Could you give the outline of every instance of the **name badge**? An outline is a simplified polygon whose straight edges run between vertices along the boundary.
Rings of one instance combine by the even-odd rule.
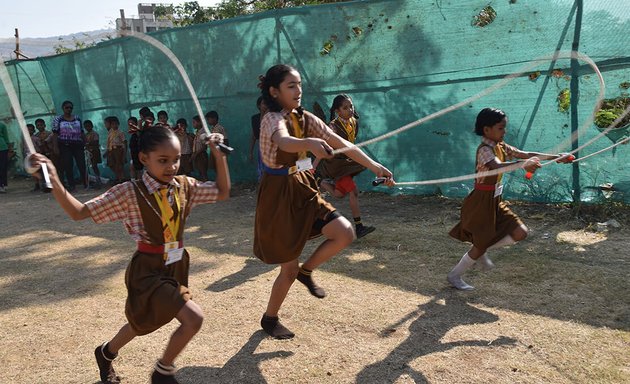
[[[297,161],[296,164],[298,171],[304,171],[308,170],[313,169],[312,163],[310,158],[307,157],[307,158],[302,159]]]
[[[495,188],[494,198],[495,197],[502,195],[503,188],[503,184],[497,184]]]
[[[179,242],[169,242],[164,245],[166,256],[165,265],[169,265],[176,262],[180,261],[182,259],[183,255],[184,248],[179,248]]]

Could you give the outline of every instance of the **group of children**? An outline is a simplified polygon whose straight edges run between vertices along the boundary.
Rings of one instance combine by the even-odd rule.
[[[384,180],[387,187],[395,184],[392,172],[352,144],[357,134],[357,118],[349,97],[342,95],[333,105],[333,128],[301,107],[302,88],[301,77],[296,68],[282,64],[271,67],[261,79],[262,100],[267,111],[260,120],[259,145],[262,173],[258,191],[254,228],[253,253],[264,263],[280,265],[279,273],[270,290],[269,300],[259,322],[267,334],[278,339],[292,338],[295,334],[279,321],[279,312],[291,286],[297,279],[314,297],[323,298],[327,292],[312,279],[315,269],[352,243],[357,234],[351,223],[322,197],[310,154],[316,158],[318,171],[325,175],[321,187],[336,195],[357,192],[351,177],[365,168]],[[178,173],[184,155],[180,136],[164,124],[156,124],[151,130],[150,114],[141,115],[141,122],[133,123],[137,128],[137,159],[146,171],[139,178],[116,185],[101,195],[83,204],[65,191],[52,161],[38,153],[31,158],[34,165],[46,163],[50,170],[54,197],[71,218],[78,220],[90,217],[97,223],[121,221],[137,246],[127,269],[125,280],[128,291],[125,313],[128,320],[113,338],[94,349],[102,383],[120,383],[112,364],[121,348],[137,336],[149,334],[176,318],[181,324],[172,335],[161,357],[157,360],[151,376],[151,383],[176,383],[174,360],[200,328],[203,321],[202,309],[192,300],[188,284],[189,255],[185,249],[184,228],[186,219],[195,205],[228,199],[230,189],[230,180],[226,156],[216,146],[226,139],[222,134],[196,135],[191,148],[192,162],[199,149],[194,145],[209,146],[216,169],[216,181],[204,182]],[[459,240],[473,242],[473,247],[447,277],[457,289],[471,289],[460,277],[477,259],[484,266],[492,265],[485,252],[491,245],[507,244],[524,238],[526,230],[520,221],[501,201],[500,175],[477,179],[474,190],[464,203],[461,222],[450,233]],[[507,119],[500,110],[483,110],[477,120],[476,132],[484,137],[477,153],[477,170],[503,168],[509,156],[528,159],[524,167],[532,172],[540,166],[538,158],[556,158],[561,156],[520,151],[503,143]],[[301,265],[298,260],[307,241],[322,236],[323,240]],[[335,149],[343,149],[344,156],[332,156]]]
[[[209,169],[216,169],[213,158],[208,156],[207,151],[208,147],[205,142],[205,134],[200,116],[192,117],[192,125],[196,133],[188,132],[188,124],[186,118],[179,118],[173,126],[169,124],[167,111],[162,110],[157,113],[157,122],[152,111],[147,107],[142,107],[140,111],[140,119],[132,116],[127,121],[129,141],[124,133],[119,129],[120,123],[118,117],[112,116],[104,118],[104,125],[108,133],[106,152],[107,166],[112,169],[115,176],[114,185],[127,179],[125,172],[125,166],[128,153],[130,158],[129,169],[131,179],[138,178],[142,173],[143,165],[139,159],[139,135],[143,130],[155,127],[164,127],[173,130],[179,140],[182,154],[178,174],[189,175],[195,170],[201,181],[207,181],[207,174]],[[86,148],[91,154],[90,159],[92,168],[100,183],[100,174],[98,170],[98,165],[101,161],[100,146],[98,142],[98,135],[93,130],[93,126],[87,127],[88,120],[84,125],[90,136],[90,140],[86,140]],[[215,111],[209,111],[205,116],[206,121],[212,133],[221,133],[227,143],[227,133],[225,128],[219,124],[219,114]]]

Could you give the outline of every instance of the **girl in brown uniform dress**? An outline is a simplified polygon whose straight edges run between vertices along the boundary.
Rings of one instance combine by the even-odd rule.
[[[90,165],[95,175],[96,181],[95,187],[100,189],[101,183],[100,172],[98,166],[102,161],[101,153],[100,148],[99,136],[94,130],[93,124],[91,120],[85,120],[84,123],[84,127],[86,131],[85,142],[86,140],[85,147]]]
[[[487,255],[487,250],[513,244],[526,238],[528,230],[518,216],[512,212],[501,198],[503,186],[501,182],[502,174],[476,178],[473,191],[466,197],[462,205],[460,222],[448,234],[458,240],[472,243],[471,249],[463,255],[460,261],[447,275],[448,282],[454,287],[461,290],[471,290],[475,288],[462,281],[462,274],[477,262],[482,270],[492,269],[494,265]],[[481,172],[503,168],[514,163],[505,161],[512,158],[527,159],[523,168],[531,173],[541,166],[539,159],[556,159],[562,157],[559,162],[567,163],[571,161],[565,154],[553,155],[534,152],[525,152],[507,144],[503,140],[506,132],[507,118],[504,112],[498,109],[485,108],[476,116],[475,133],[483,138],[476,152],[476,171]]]
[[[330,158],[333,148],[353,148],[344,153],[379,176],[387,178],[386,185],[393,185],[392,173],[385,167],[369,158],[360,150],[334,133],[323,121],[301,108],[302,87],[300,74],[292,67],[281,64],[271,67],[261,79],[262,96],[270,111],[261,120],[260,147],[264,171],[259,188],[255,221],[254,254],[264,262],[270,264],[280,264],[280,272],[273,285],[266,310],[261,320],[261,326],[271,336],[280,339],[292,338],[295,334],[279,323],[278,312],[291,286],[296,278],[308,288],[311,294],[319,298],[325,297],[325,291],[314,283],[311,275],[313,270],[350,244],[355,236],[350,222],[336,212],[334,208],[321,197],[314,177],[310,171],[312,167],[307,151],[319,158]],[[326,238],[300,268],[298,259],[307,240],[322,235]]]
[[[176,176],[180,159],[180,142],[169,128],[155,127],[142,133],[139,141],[140,151],[139,156],[147,171],[138,179],[116,185],[103,194],[85,203],[81,203],[65,190],[50,160],[42,155],[33,155],[35,165],[45,162],[50,170],[54,197],[71,218],[78,220],[90,217],[98,223],[122,220],[130,236],[137,242],[137,248],[127,268],[125,279],[128,293],[125,312],[128,321],[109,342],[103,343],[94,350],[102,383],[120,383],[119,378],[111,365],[121,348],[137,336],[149,334],[176,318],[181,324],[171,337],[151,376],[151,383],[176,383],[174,360],[201,327],[203,316],[201,308],[191,300],[191,294],[188,288],[189,255],[183,247],[183,237],[185,221],[194,205],[228,199],[230,183],[226,158],[213,142],[209,145],[218,165],[216,182],[201,183],[194,179],[183,175]],[[211,140],[220,142],[220,135],[212,135]]]
[[[366,169],[362,165],[349,158],[344,154],[338,154],[331,159],[323,160],[316,159],[314,167],[317,169],[317,173],[322,179],[320,187],[332,195],[338,198],[342,198],[349,195],[349,203],[355,226],[357,238],[360,238],[374,231],[375,227],[363,225],[358,200],[358,190],[353,178]],[[358,121],[358,116],[355,112],[351,97],[345,94],[340,94],[335,97],[330,111],[330,126],[336,134],[351,143],[355,143],[359,128]]]

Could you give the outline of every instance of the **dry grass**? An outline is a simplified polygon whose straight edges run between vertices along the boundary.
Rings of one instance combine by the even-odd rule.
[[[352,245],[317,272],[316,278],[330,293],[324,301],[313,298],[300,286],[293,287],[281,313],[285,323],[298,334],[292,341],[277,341],[264,337],[258,326],[276,271],[251,256],[255,192],[240,188],[228,203],[199,207],[188,222],[187,243],[192,256],[191,288],[206,317],[203,328],[178,360],[180,382],[186,383],[630,383],[630,314],[628,238],[630,227],[626,208],[605,211],[583,207],[578,218],[575,211],[561,206],[519,205],[514,208],[531,228],[530,239],[491,255],[498,267],[490,273],[471,272],[467,280],[478,288],[466,294],[446,287],[444,275],[468,247],[446,236],[458,216],[458,202],[446,199],[368,194],[361,197],[365,223],[377,225],[377,231]],[[0,196],[3,228],[0,237],[0,362],[0,383],[96,383],[98,377],[92,353],[95,346],[113,335],[124,322],[124,271],[133,246],[119,223],[97,226],[90,221],[72,223],[48,195],[26,193],[31,183],[14,182],[8,195]],[[135,339],[122,351],[115,365],[127,383],[147,383],[150,369],[177,324],[172,323],[153,334]],[[613,213],[623,228],[605,233],[592,232],[592,223],[606,220]],[[344,213],[348,211],[347,202],[334,202]],[[94,193],[78,193],[82,201]]]

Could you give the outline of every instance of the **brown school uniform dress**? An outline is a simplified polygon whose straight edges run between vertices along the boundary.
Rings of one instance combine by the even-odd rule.
[[[448,234],[454,238],[464,242],[470,242],[478,248],[486,249],[510,233],[523,224],[519,217],[511,211],[502,199],[502,195],[495,196],[496,189],[500,186],[501,174],[478,179],[472,192],[464,199],[461,211],[461,220]],[[477,149],[477,171],[489,170],[480,160],[480,150],[484,147],[490,147],[498,159],[502,162],[509,156],[509,151],[513,148],[503,143],[495,143],[484,139]]]
[[[189,254],[184,250],[181,260],[166,265],[162,247],[165,242],[161,210],[154,194],[148,191],[159,191],[164,186],[145,172],[140,179],[118,184],[102,194],[85,203],[89,210],[93,220],[97,223],[122,221],[129,235],[137,242],[139,250],[134,253],[126,270],[125,281],[128,296],[125,308],[125,314],[130,325],[138,335],[144,335],[152,332],[171,321],[192,296],[188,288]],[[194,205],[216,202],[218,191],[214,182],[202,183],[185,176],[177,176],[169,185],[171,197],[168,204],[173,210],[174,217],[181,217],[175,240],[182,242],[186,219]],[[173,194],[176,190],[179,201],[179,209]]]
[[[345,176],[349,176],[353,177],[366,169],[365,167],[346,156],[344,153],[335,155],[332,159],[323,159],[319,164],[317,170],[318,175],[322,178],[335,180]],[[337,135],[350,142],[355,143],[356,138],[358,131],[358,121],[353,117],[346,122],[338,118],[331,121],[330,126]]]
[[[125,281],[128,293],[125,309],[126,316],[132,328],[140,335],[151,333],[172,320],[192,296],[188,288],[189,258],[189,253],[185,250],[181,260],[165,266],[163,254],[144,253],[136,250],[126,270]],[[155,216],[160,211],[154,196],[149,194],[143,182],[135,182],[134,186],[144,225],[153,245],[164,245],[164,236],[161,223]],[[189,185],[185,177],[176,178],[180,184],[179,193],[180,206],[184,211],[183,216],[173,207],[175,214],[181,216],[177,239],[182,239],[185,223],[190,210],[187,200]]]
[[[299,257],[308,239],[321,235],[321,226],[336,216],[335,208],[321,197],[314,176],[308,171],[289,172],[301,155],[297,153],[288,153],[280,150],[270,137],[278,130],[280,120],[285,120],[290,135],[298,138],[311,137],[318,137],[325,140],[330,136],[330,131],[326,124],[312,114],[306,111],[301,115],[295,112],[267,112],[261,123],[260,149],[263,160],[264,172],[259,186],[255,219],[254,254],[265,263],[272,264],[288,262]]]
[[[124,168],[125,160],[125,153],[126,151],[124,143],[125,139],[124,133],[121,131],[112,129],[108,134],[107,145],[108,149],[107,160],[107,164],[110,168],[116,172],[120,171]]]
[[[102,163],[102,159],[99,142],[99,137],[96,132],[92,131],[86,135],[86,150],[88,151],[90,158],[90,163],[93,165]]]
[[[207,136],[204,129],[198,129],[194,137],[193,144],[191,159],[193,168],[200,173],[200,177],[203,179],[207,178],[208,164],[207,144],[205,142]]]

